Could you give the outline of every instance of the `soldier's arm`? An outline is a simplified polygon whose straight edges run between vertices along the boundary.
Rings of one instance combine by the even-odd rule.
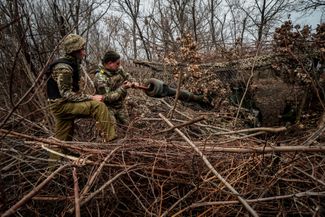
[[[72,73],[73,75],[72,69],[68,64],[60,63],[54,67],[53,72],[53,77],[56,81],[58,85],[58,88],[63,99],[73,102],[79,102],[86,101],[91,99],[91,96],[86,94],[78,93],[72,91]]]
[[[123,67],[119,67],[121,68],[118,70],[120,70],[120,74],[124,77],[126,81],[132,82],[136,82],[136,80],[132,77],[130,73],[124,70]]]
[[[113,91],[107,84],[105,75],[103,75],[99,73],[98,72],[95,76],[94,84],[95,84],[97,94],[104,95],[104,102],[108,103],[112,103],[123,99],[126,97],[127,93],[126,89],[122,87],[120,87]]]

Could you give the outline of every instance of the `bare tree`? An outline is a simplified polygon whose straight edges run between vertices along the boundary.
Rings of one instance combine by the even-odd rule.
[[[216,21],[216,13],[217,7],[221,4],[221,0],[220,2],[213,0],[209,0],[208,3],[208,8],[210,17],[209,20],[210,27],[211,31],[211,35],[212,43],[216,49],[220,46],[217,43],[217,38]]]
[[[290,11],[289,10],[294,3],[294,0],[254,0],[253,4],[238,4],[238,7],[242,9],[245,12],[249,19],[249,22],[256,31],[251,31],[253,32],[252,36],[256,38],[256,44],[259,44],[264,36],[267,37],[271,28],[275,26],[279,22],[280,18]]]
[[[65,34],[74,31],[79,33],[84,32],[86,36],[94,24],[89,21],[96,22],[96,19],[88,19],[92,16],[92,12],[98,5],[95,0],[91,2],[74,1],[69,4],[63,1],[56,0],[40,1],[6,0],[0,2],[0,22],[10,24],[3,27],[3,31],[0,32],[1,42],[0,60],[3,64],[0,65],[0,76],[5,78],[2,82],[2,87],[0,96],[1,108],[1,116],[5,116],[8,111],[14,110],[23,117],[30,120],[39,120],[48,118],[48,111],[45,109],[46,105],[46,95],[41,82],[36,84],[36,79],[45,65],[51,53]],[[20,100],[31,87],[36,87],[22,101]],[[48,119],[45,123],[50,123]]]
[[[151,60],[151,54],[149,49],[147,40],[143,34],[142,29],[139,22],[140,10],[140,0],[130,1],[132,0],[127,0],[123,1],[117,1],[120,6],[122,10],[122,12],[125,12],[131,19],[132,23],[132,27],[133,45],[134,58],[137,58],[137,37],[138,35],[141,41],[148,60]]]
[[[325,2],[322,0],[300,0],[297,2],[300,7],[301,10],[314,10],[318,8],[324,8],[325,6]]]

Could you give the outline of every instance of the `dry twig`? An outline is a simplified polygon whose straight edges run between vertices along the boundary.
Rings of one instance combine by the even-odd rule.
[[[10,216],[15,213],[17,209],[18,209],[22,206],[28,201],[35,195],[47,184],[52,180],[55,175],[56,175],[68,166],[70,165],[68,164],[64,164],[66,165],[63,165],[57,169],[51,174],[41,183],[37,186],[20,200],[14,205],[9,209],[2,214],[2,217],[5,217]]]
[[[80,202],[79,191],[78,180],[76,167],[73,167],[73,172],[74,188],[75,204],[75,215],[76,217],[80,217],[81,216],[80,213]]]
[[[177,133],[183,137],[191,146],[200,156],[208,167],[219,180],[224,184],[225,184],[228,189],[234,194],[247,210],[250,214],[254,216],[258,216],[258,215],[255,210],[252,209],[250,205],[246,202],[246,200],[242,198],[238,192],[219,174],[214,168],[203,153],[196,147],[194,143],[189,140],[180,130],[176,129],[174,129]],[[159,116],[171,127],[173,127],[173,124],[166,119],[160,112]]]

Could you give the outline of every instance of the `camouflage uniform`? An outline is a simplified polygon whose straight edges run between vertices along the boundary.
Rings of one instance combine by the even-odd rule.
[[[121,124],[127,124],[129,121],[128,111],[124,102],[127,95],[127,90],[122,87],[122,85],[125,81],[129,81],[133,82],[134,80],[128,72],[124,71],[121,66],[117,71],[114,72],[106,70],[101,64],[96,72],[94,81],[96,89],[96,94],[105,95],[104,101],[106,105],[110,108],[114,115],[117,121]]]
[[[70,54],[83,48],[85,42],[79,35],[71,34],[65,38],[64,45],[66,55],[58,61],[51,65],[49,70],[51,73],[47,84],[48,94],[51,110],[53,113],[56,122],[55,137],[61,140],[67,141],[72,140],[74,121],[76,118],[91,117],[95,118],[107,140],[112,140],[116,137],[115,120],[104,103],[94,100],[92,100],[90,95],[84,94],[79,92],[79,84],[80,62],[77,58]]]

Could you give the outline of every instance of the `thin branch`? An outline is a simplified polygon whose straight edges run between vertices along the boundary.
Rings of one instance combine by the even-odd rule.
[[[259,131],[262,132],[271,132],[276,133],[285,131],[288,129],[285,127],[272,128],[270,127],[260,127],[258,128],[254,128],[244,129],[235,131],[223,132],[215,133],[212,135],[226,135],[233,134],[246,133]]]
[[[304,171],[295,166],[293,168],[297,170],[305,175],[309,177],[315,181],[323,185],[324,187],[325,185],[325,184],[322,180],[318,179]]]
[[[174,104],[168,115],[170,119],[172,119],[177,105],[180,93],[180,89],[182,81],[183,75],[183,74],[182,70],[177,70],[179,71],[178,75],[179,74],[177,85],[176,91]]]
[[[94,182],[102,170],[103,166],[105,165],[108,160],[115,152],[116,151],[120,148],[120,147],[121,146],[117,147],[113,150],[110,153],[103,161],[98,168],[91,178],[89,180],[84,188],[81,193],[81,199],[83,199],[83,198],[88,192]]]
[[[199,116],[201,117],[196,118],[181,124],[177,125],[174,126],[159,132],[155,134],[153,135],[155,135],[168,132],[175,129],[175,128],[179,128],[190,125],[205,119],[205,117],[203,116]]]
[[[17,17],[8,23],[6,24],[0,25],[0,32],[6,28],[7,28],[13,24],[19,21],[22,17],[22,16],[18,17]]]
[[[75,204],[75,216],[77,217],[81,217],[80,212],[80,204],[79,191],[78,180],[76,167],[73,167],[73,172],[74,188]]]
[[[246,84],[246,87],[240,102],[238,108],[234,122],[233,126],[236,126],[237,121],[243,102],[248,91],[248,89],[252,79],[253,79],[254,74],[255,66],[256,65],[259,54],[260,49],[261,47],[261,43],[259,43],[257,49],[252,65],[251,69],[251,73],[249,78]]]
[[[253,147],[245,148],[229,147],[223,148],[225,147],[218,147],[214,146],[206,146],[203,148],[207,151],[223,152],[228,153],[258,153],[263,154],[263,153],[284,152],[325,152],[325,147],[324,145],[316,146],[290,146],[270,147]]]
[[[304,141],[302,145],[308,146],[312,144],[317,138],[319,138],[325,130],[325,125],[323,126],[317,130],[309,137]]]
[[[325,196],[325,192],[318,192],[304,191],[306,192],[302,192],[294,194],[285,195],[269,197],[264,198],[252,199],[247,199],[248,202],[253,203],[264,202],[268,201],[284,199],[291,198],[299,197],[318,196],[323,197]],[[205,206],[211,206],[224,205],[237,204],[240,202],[238,201],[217,201],[213,202],[210,202],[194,203],[178,212],[172,216],[177,216],[179,215],[186,210],[200,207]]]
[[[44,146],[43,144],[42,147],[42,148],[47,151],[51,153],[59,156],[62,157],[72,160],[76,162],[81,162],[83,164],[94,164],[94,162],[89,160],[85,159],[78,158],[70,155],[64,154],[60,152],[58,152],[54,150]]]
[[[52,180],[54,176],[71,164],[65,164],[60,167],[51,174],[41,183],[37,186],[30,192],[26,195],[19,201],[9,209],[2,214],[2,217],[7,217],[12,215],[13,214],[22,206],[27,202],[35,195]]]
[[[162,214],[161,217],[163,217],[167,216],[169,212],[181,202],[187,198],[189,196],[196,191],[197,191],[197,187],[195,187],[191,190],[185,195],[177,201]]]
[[[88,202],[99,193],[101,192],[110,185],[117,179],[122,175],[126,174],[129,170],[133,169],[136,165],[134,165],[122,171],[116,175],[111,179],[101,186],[99,189],[92,193],[86,198],[80,202],[80,207],[87,203]],[[72,208],[67,212],[72,213],[73,213],[74,209],[75,208]]]
[[[238,199],[252,216],[257,217],[258,215],[255,210],[253,210],[251,206],[247,203],[245,199],[241,197],[239,193],[219,174],[208,160],[204,154],[196,147],[194,143],[189,140],[179,129],[174,129],[174,131],[175,131],[187,141],[190,145],[201,157],[204,162],[214,175],[231,191]],[[173,127],[173,124],[165,117],[160,113],[159,112],[159,116],[171,127]]]
[[[51,138],[49,139],[36,137],[25,134],[20,133],[4,129],[0,129],[0,135],[2,135],[4,137],[8,136],[10,137],[17,138],[21,138],[36,141],[38,142],[27,141],[24,143],[28,143],[37,145],[41,147],[45,144],[49,145],[53,145],[66,148],[72,148],[76,150],[88,152],[96,152],[101,153],[104,151],[102,150],[96,150],[84,147],[76,146],[76,144],[80,144],[80,142],[74,142],[76,141],[70,142],[66,141],[62,141],[55,138]],[[92,145],[94,146],[93,142]]]
[[[23,101],[34,89],[38,83],[43,77],[46,72],[46,70],[48,66],[52,60],[53,57],[56,51],[65,38],[65,36],[57,45],[52,52],[45,65],[38,75],[35,81],[32,85],[20,99],[14,106],[12,109],[3,120],[1,124],[0,123],[0,128],[2,128],[8,120],[10,117],[15,111]]]

